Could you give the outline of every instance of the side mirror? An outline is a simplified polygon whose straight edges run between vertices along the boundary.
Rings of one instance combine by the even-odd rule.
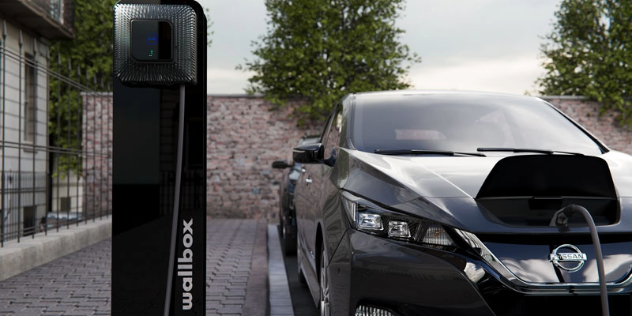
[[[277,160],[272,163],[272,168],[277,169],[283,169],[287,168],[292,166],[286,162],[288,161],[282,160]]]
[[[293,150],[293,158],[294,162],[302,163],[306,164],[323,163],[323,148],[322,144],[318,143],[319,144],[309,144],[296,147]]]

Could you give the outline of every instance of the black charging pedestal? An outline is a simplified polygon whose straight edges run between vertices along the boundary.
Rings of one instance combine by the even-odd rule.
[[[113,134],[113,194],[112,315],[205,315],[206,288],[205,282],[206,222],[206,20],[202,7],[194,1],[136,1],[119,1],[114,8],[115,26]],[[176,196],[178,175],[181,179],[179,185],[179,204]]]

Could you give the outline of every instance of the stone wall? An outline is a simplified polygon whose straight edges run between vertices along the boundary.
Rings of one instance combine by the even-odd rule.
[[[260,96],[234,95],[210,95],[207,100],[208,110],[207,143],[207,214],[212,218],[265,218],[276,222],[278,211],[278,192],[282,171],[271,167],[271,163],[275,160],[283,159],[291,161],[291,150],[301,136],[320,133],[322,128],[316,124],[309,124],[303,128],[298,128],[290,107],[277,110]],[[614,113],[608,112],[599,117],[599,104],[579,97],[548,96],[543,98],[567,114],[591,132],[610,148],[632,154],[632,133],[629,128],[622,128],[617,125]],[[84,134],[84,146],[91,147],[95,144],[98,152],[104,146],[111,148],[111,133],[104,132],[105,139],[101,144],[100,117],[87,113],[88,119],[94,121],[97,126],[96,131],[88,123],[88,133]],[[84,167],[89,170],[86,175],[88,180],[88,198],[94,189],[89,182],[108,178],[111,171],[111,166],[98,166],[107,160],[97,159],[84,161]],[[105,102],[104,108],[96,107],[97,112],[105,111],[105,126],[112,126],[107,114],[112,102],[107,97],[92,99],[98,103]],[[107,194],[102,198],[97,194],[95,204],[108,203]],[[92,111],[92,105],[88,99],[88,111]],[[103,150],[106,154],[110,150]]]
[[[616,120],[616,113],[611,110],[599,116],[600,103],[593,101],[588,101],[581,97],[551,96],[546,96],[542,98],[558,108],[589,131],[607,146],[612,149],[632,154],[632,130],[628,127],[620,127]]]
[[[273,105],[257,96],[236,95],[238,96],[208,96],[207,155],[207,214],[212,217],[265,218],[272,219],[276,218],[279,198],[278,192],[282,171],[270,168],[273,161],[283,159],[291,161],[291,151],[301,136],[320,133],[321,127],[309,125],[304,128],[298,128],[295,119],[291,118],[291,106],[278,110],[273,110]]]
[[[112,118],[113,110],[112,93],[82,93],[83,100],[82,123],[82,145],[84,153],[82,161],[82,175],[84,186],[83,191],[84,195],[83,204],[84,215],[90,218],[111,213],[112,199],[112,156],[113,122]]]

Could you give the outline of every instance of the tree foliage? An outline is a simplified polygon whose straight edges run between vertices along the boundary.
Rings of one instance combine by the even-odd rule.
[[[112,73],[113,19],[112,9],[117,0],[104,0],[100,1],[86,0],[74,0],[74,40],[56,40],[51,43],[50,54],[50,65],[51,69],[61,75],[94,91],[104,91],[111,87]],[[67,80],[61,80],[52,75],[50,80],[49,113],[49,136],[51,145],[68,149],[81,149],[81,132],[80,119],[82,103],[80,94],[81,90],[75,85],[69,84]],[[57,173],[64,175],[68,169],[81,173],[81,155],[73,155],[63,154],[59,155]]]
[[[308,99],[308,103],[296,108],[301,122],[305,119],[322,119],[342,96],[348,93],[379,90],[404,89],[411,85],[404,79],[411,65],[421,61],[417,54],[410,54],[408,46],[398,42],[400,35],[405,32],[394,25],[404,7],[404,0],[266,0],[268,29],[266,34],[253,43],[255,60],[246,62],[236,68],[254,72],[245,92],[265,94],[265,98],[280,106],[288,100],[296,97]]]
[[[547,59],[543,65],[547,73],[537,81],[542,87],[541,93],[548,95],[581,95],[603,103],[602,110],[612,109],[619,112],[620,122],[626,125],[632,124],[632,104],[630,98],[632,91],[632,1],[598,0],[564,0],[555,14],[557,20],[552,33],[546,36],[548,42],[542,46],[541,51]]]

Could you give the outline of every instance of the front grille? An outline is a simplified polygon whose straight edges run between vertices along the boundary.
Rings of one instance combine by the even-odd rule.
[[[357,316],[394,316],[396,315],[387,310],[370,306],[360,305],[359,305],[356,310],[354,315]]]
[[[601,304],[599,295],[591,296],[528,296],[504,290],[493,293],[488,293],[483,295],[487,303],[497,316],[550,315],[601,315]],[[631,294],[623,295],[609,295],[610,316],[632,316],[632,303]]]
[[[566,233],[544,234],[493,234],[477,233],[476,235],[481,241],[486,242],[513,244],[519,245],[523,244],[530,245],[557,245],[570,243],[575,244],[583,244],[592,245],[592,239],[588,231],[584,233]],[[632,241],[632,234],[628,233],[599,233],[600,244],[619,243]]]

